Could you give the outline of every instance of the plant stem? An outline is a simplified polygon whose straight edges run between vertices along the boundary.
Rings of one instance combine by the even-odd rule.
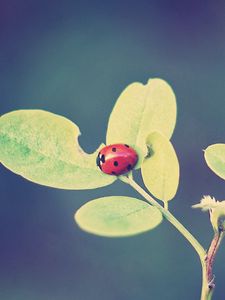
[[[205,287],[203,291],[202,300],[211,300],[213,292],[215,288],[215,285],[213,271],[213,265],[215,257],[219,247],[224,235],[224,228],[222,227],[221,226],[217,232],[215,232],[214,237],[211,242],[210,246],[207,252],[207,255],[205,259],[205,263],[204,272],[205,272],[204,277],[205,283]]]
[[[209,299],[208,291],[208,287],[207,274],[206,263],[206,259],[205,259],[201,261],[202,269],[202,283],[201,298],[199,299],[204,300],[209,300],[212,298],[210,297]]]
[[[162,206],[153,198],[140,186],[131,178],[129,176],[127,182],[129,184],[140,194],[152,205],[157,207],[161,212],[164,217],[185,237],[193,247],[195,249],[201,260],[205,258],[206,253],[204,249],[194,236],[172,215],[169,211]]]
[[[124,177],[126,176],[121,176],[121,180],[131,186],[140,194],[152,205],[158,208],[164,217],[165,218],[180,232],[193,247],[199,256],[202,268],[202,287],[201,300],[209,300],[212,298],[206,298],[205,296],[205,292],[208,288],[207,271],[207,266],[205,258],[206,256],[206,252],[204,249],[195,237],[179,222],[167,208],[167,206],[163,207],[153,198],[140,186],[133,180],[132,176]]]
[[[220,232],[216,232],[208,250],[207,255],[206,261],[207,271],[207,278],[208,282],[213,284],[213,271],[212,271],[214,259],[215,259],[215,256],[218,250],[218,249],[223,237],[223,231],[218,231]]]
[[[165,201],[164,204],[164,209],[168,211],[169,207],[168,209],[168,201]]]

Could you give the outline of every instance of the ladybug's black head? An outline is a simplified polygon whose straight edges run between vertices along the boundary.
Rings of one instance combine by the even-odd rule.
[[[98,167],[102,170],[101,163],[105,163],[105,155],[100,153],[100,151],[97,157],[96,162],[96,163]]]
[[[96,162],[97,166],[101,169],[100,161],[101,161],[100,157],[100,153],[99,151],[97,158],[96,157]]]

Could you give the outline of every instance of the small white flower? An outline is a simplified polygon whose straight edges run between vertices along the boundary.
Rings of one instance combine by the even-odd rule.
[[[214,231],[216,231],[220,230],[221,225],[223,228],[225,225],[225,220],[224,222],[225,216],[225,201],[219,201],[215,199],[215,198],[208,195],[209,196],[203,196],[203,197],[200,201],[200,203],[193,205],[192,208],[199,208],[203,211],[209,211],[211,224],[212,224]]]
[[[203,197],[200,201],[200,203],[193,205],[192,208],[199,208],[203,210],[201,211],[205,211],[210,210],[217,207],[220,202],[215,200],[215,198],[208,195],[204,196]]]

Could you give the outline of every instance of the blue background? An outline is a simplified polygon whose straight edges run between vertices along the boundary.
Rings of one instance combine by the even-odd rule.
[[[81,129],[80,143],[87,152],[91,152],[104,140],[108,116],[119,94],[130,82],[139,81],[145,83],[149,77],[162,77],[172,85],[177,96],[178,114],[177,126],[172,139],[180,161],[181,169],[181,179],[177,196],[169,206],[175,214],[207,248],[212,235],[207,215],[190,208],[205,194],[213,195],[218,199],[225,199],[225,183],[207,168],[203,158],[203,149],[214,142],[225,142],[224,116],[225,104],[225,1],[71,1],[50,1],[0,0],[0,114],[22,108],[39,108],[63,115],[74,121]],[[166,221],[153,231],[134,237],[119,239],[108,239],[90,235],[79,230],[73,219],[74,212],[87,201],[105,195],[137,195],[130,188],[119,182],[105,188],[87,191],[67,191],[53,189],[33,184],[0,166],[0,196],[0,300],[104,300],[195,299],[199,298],[201,279],[200,266],[197,255],[182,236]],[[214,297],[218,299],[225,299],[224,277],[225,271],[225,253],[223,244],[217,256],[215,269],[217,286]]]

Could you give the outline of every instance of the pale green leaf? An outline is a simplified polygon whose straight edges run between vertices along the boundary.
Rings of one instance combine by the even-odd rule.
[[[214,144],[209,146],[204,152],[205,159],[208,166],[212,171],[220,177],[225,180],[225,144],[219,143],[218,144]]]
[[[90,233],[102,236],[113,237],[120,237],[133,235],[141,233],[152,229],[160,224],[162,220],[162,213],[156,208],[143,201],[134,198],[121,196],[112,196],[110,197],[105,197],[93,200],[82,206],[75,214],[75,220],[82,229]]]
[[[64,117],[48,112],[40,110],[21,110],[8,113],[0,117],[0,160],[5,167],[29,180],[40,184],[57,188],[68,189],[91,189],[111,184],[117,177],[103,174],[96,165],[96,159],[98,150],[92,154],[85,153],[80,147],[78,141],[78,137],[80,133],[79,128],[73,123]]]
[[[169,139],[158,132],[155,132],[150,134],[147,138],[146,142],[149,149],[149,155],[145,159],[142,165],[141,170],[143,178],[144,183],[150,192],[157,198],[163,201],[168,201],[172,199],[175,195],[178,187],[179,179],[179,163],[177,158],[176,153]]]
[[[106,142],[107,144],[120,143],[125,143],[131,145],[138,153],[139,157],[138,168],[147,152],[146,143],[145,143],[147,135],[151,132],[156,131],[160,132],[170,139],[174,129],[176,121],[176,100],[172,89],[166,81],[158,78],[154,78],[149,80],[146,85],[137,82],[130,85],[122,92],[115,105],[109,119]]]

